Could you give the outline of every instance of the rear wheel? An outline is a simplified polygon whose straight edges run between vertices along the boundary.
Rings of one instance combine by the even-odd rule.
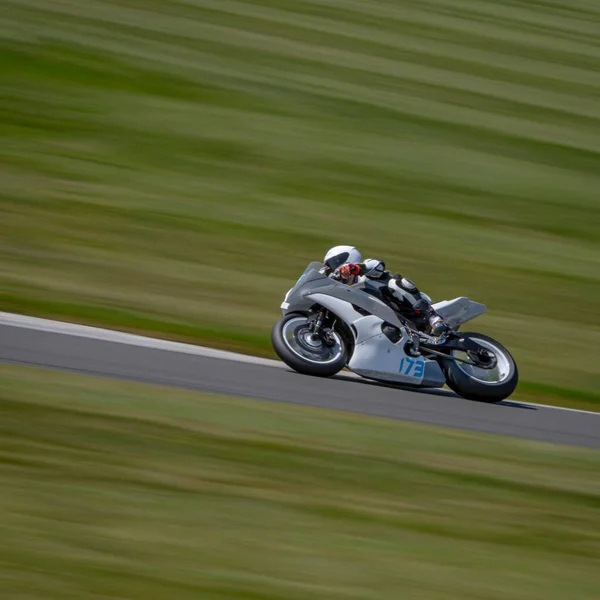
[[[330,340],[326,341],[319,336],[314,335],[307,316],[299,314],[290,314],[281,319],[273,328],[271,338],[274,350],[284,363],[299,373],[316,376],[329,377],[336,374],[344,368],[348,360],[348,348],[343,336],[338,332],[334,330],[330,332]]]
[[[476,356],[469,352],[456,350],[452,351],[453,356],[460,359],[478,362],[478,366],[452,360],[445,360],[440,363],[445,374],[448,386],[455,392],[466,399],[492,403],[499,402],[509,397],[515,391],[518,381],[518,368],[513,358],[507,349],[494,339],[478,333],[461,333],[461,338],[468,338],[475,342],[487,352],[482,356]]]

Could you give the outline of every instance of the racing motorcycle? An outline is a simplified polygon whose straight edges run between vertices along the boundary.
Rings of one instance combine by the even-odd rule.
[[[333,376],[345,368],[367,379],[413,387],[439,388],[447,384],[455,393],[467,399],[493,403],[504,400],[514,392],[518,381],[517,365],[508,350],[492,338],[478,333],[459,332],[460,326],[484,313],[486,306],[462,297],[432,305],[451,329],[437,338],[420,331],[409,321],[386,304],[376,284],[362,277],[353,285],[343,284],[320,273],[321,263],[313,262],[306,269],[293,288],[287,293],[281,306],[283,317],[273,328],[271,337],[274,349],[283,362],[301,374],[325,377]]]

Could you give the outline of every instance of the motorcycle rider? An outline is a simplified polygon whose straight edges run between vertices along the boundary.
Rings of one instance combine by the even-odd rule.
[[[434,336],[439,336],[448,331],[449,327],[444,320],[434,309],[430,298],[419,290],[413,282],[399,274],[393,275],[386,269],[383,261],[376,259],[367,259],[363,262],[361,254],[355,246],[337,246],[330,249],[324,257],[324,266],[320,271],[325,275],[348,285],[353,285],[360,276],[364,276],[373,285],[369,286],[372,290],[364,289],[376,293],[394,310],[410,322],[419,330]]]

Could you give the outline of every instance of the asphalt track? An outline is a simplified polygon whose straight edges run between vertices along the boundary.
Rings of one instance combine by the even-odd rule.
[[[600,414],[511,401],[493,405],[468,401],[439,390],[414,391],[374,383],[344,375],[331,379],[322,379],[298,375],[278,362],[115,332],[0,313],[0,362],[30,365],[202,391],[341,410],[383,417],[551,442],[600,448]]]

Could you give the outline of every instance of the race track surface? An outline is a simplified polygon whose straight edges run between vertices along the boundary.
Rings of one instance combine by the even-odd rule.
[[[31,365],[195,390],[342,410],[384,417],[551,442],[600,448],[600,414],[554,408],[509,401],[494,406],[465,400],[443,391],[411,391],[369,382],[345,375],[332,379],[321,379],[299,375],[272,361],[242,357],[192,346],[164,343],[165,348],[148,347],[143,338],[129,337],[132,341],[115,341],[108,335],[106,339],[56,330],[15,326],[0,322],[0,361]]]

